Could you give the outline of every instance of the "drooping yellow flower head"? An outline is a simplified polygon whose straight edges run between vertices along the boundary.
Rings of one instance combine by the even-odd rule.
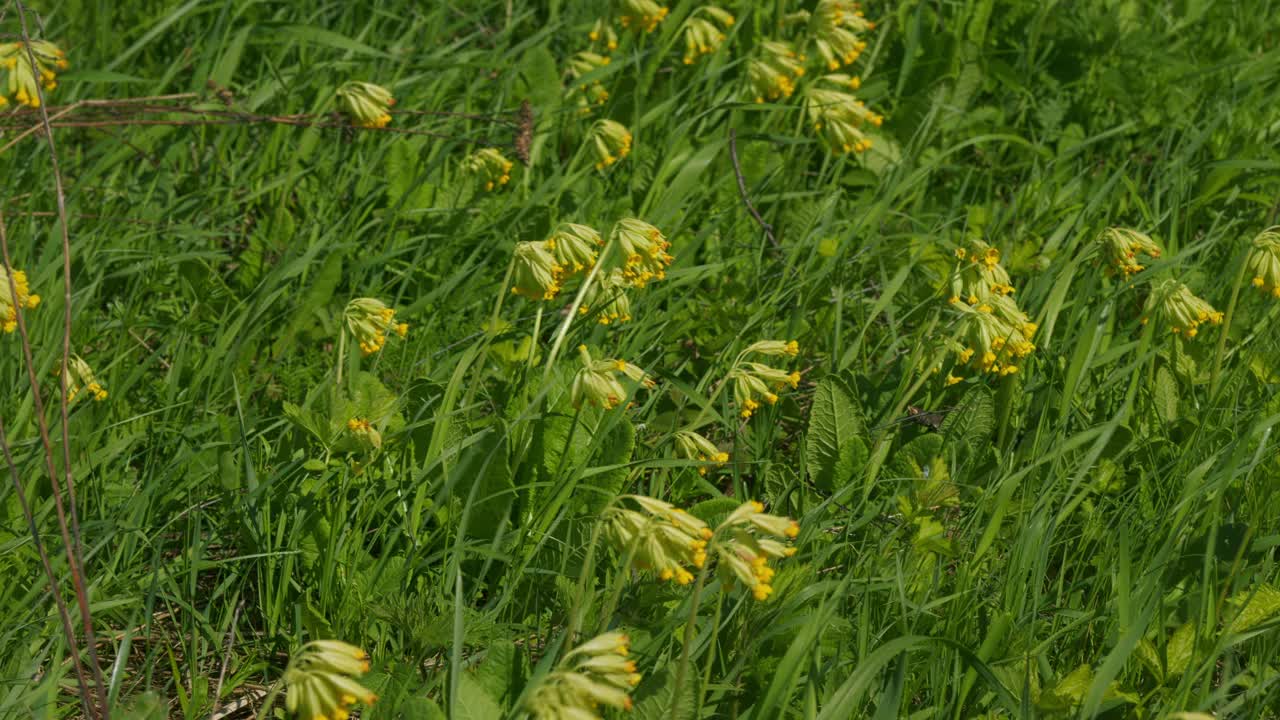
[[[642,680],[634,662],[627,657],[630,651],[630,640],[624,633],[607,632],[590,640],[569,652],[553,671],[544,676],[527,694],[523,709],[538,720],[588,720],[599,718],[600,706],[629,711],[633,703],[628,693]]]
[[[680,430],[673,435],[677,452],[681,457],[691,460],[695,460],[705,464],[698,468],[698,473],[705,476],[710,468],[724,465],[729,459],[729,455],[703,436],[690,430]]]
[[[711,548],[718,561],[718,569],[727,586],[735,579],[751,590],[754,598],[759,601],[766,601],[773,593],[772,580],[776,572],[769,564],[770,560],[790,557],[795,554],[795,549],[784,541],[795,539],[799,533],[799,524],[789,518],[765,513],[763,504],[748,500],[731,513],[716,530]]]
[[[1148,300],[1143,320],[1145,324],[1153,314],[1158,316],[1161,322],[1168,325],[1171,332],[1190,338],[1196,337],[1200,325],[1205,323],[1220,324],[1224,314],[1216,310],[1208,303],[1194,294],[1186,285],[1176,280],[1168,279],[1155,286]]]
[[[633,140],[630,131],[624,126],[616,121],[605,119],[595,123],[589,133],[588,142],[597,158],[595,166],[597,170],[602,170],[627,157],[631,150]]]
[[[868,44],[861,38],[875,27],[875,23],[866,19],[858,3],[845,0],[819,0],[810,20],[809,27],[810,35],[819,56],[830,70],[834,71],[857,60]]]
[[[395,103],[395,99],[388,89],[375,84],[357,81],[347,81],[336,92],[352,122],[358,126],[372,128],[382,128],[387,126],[391,120],[389,110]]]
[[[751,95],[756,103],[787,98],[794,93],[796,80],[804,74],[803,56],[799,55],[789,43],[778,41],[762,41],[759,46],[759,53],[748,62],[748,80],[751,91]]]
[[[974,239],[967,242],[967,246],[956,249],[958,261],[957,269],[952,282],[952,291],[954,296],[972,305],[979,304],[994,296],[1008,296],[1016,291],[1005,268],[1000,264],[1000,251],[981,240]]]
[[[510,291],[514,294],[521,295],[531,300],[550,300],[555,298],[561,290],[560,278],[561,273],[554,257],[544,242],[518,242],[514,250],[513,285]]]
[[[372,425],[370,421],[364,418],[355,417],[347,421],[347,430],[358,443],[370,449],[379,449],[382,445],[382,438],[380,432]]]
[[[7,93],[0,93],[0,108],[8,103],[7,95],[11,93],[18,104],[35,108],[40,106],[40,87],[49,92],[57,88],[56,71],[69,67],[64,52],[54,44],[43,40],[32,40],[29,47],[21,42],[0,43],[0,68],[8,70]],[[36,61],[32,65],[32,55]]]
[[[641,495],[628,495],[621,497],[640,507],[637,511],[620,504],[612,507],[604,517],[606,536],[620,554],[632,553],[632,561],[639,569],[654,572],[660,581],[669,581],[685,586],[694,580],[689,568],[702,568],[707,560],[706,547],[713,533],[703,521],[665,501]]]
[[[732,384],[735,400],[741,419],[750,419],[760,407],[762,402],[773,405],[779,398],[778,393],[789,387],[793,389],[797,387],[801,377],[799,372],[789,372],[757,362],[742,360],[746,355],[756,353],[774,357],[795,357],[800,352],[797,341],[780,341],[766,340],[752,344],[741,354],[727,375],[725,381]]]
[[[589,114],[594,106],[602,105],[611,97],[598,78],[588,82],[580,79],[586,75],[610,64],[610,57],[584,50],[574,55],[569,61],[569,75],[572,81],[566,92],[566,97],[576,99],[580,114]]]
[[[883,117],[867,108],[865,104],[852,93],[851,89],[859,85],[857,79],[841,74],[819,77],[819,82],[808,87],[804,94],[806,112],[813,127],[832,151],[837,154],[852,152],[859,153],[866,151],[873,144],[863,131],[866,126],[881,127]]]
[[[68,367],[64,370],[66,384],[68,391],[68,400],[74,400],[83,388],[94,401],[100,402],[108,398],[108,393],[99,381],[91,367],[79,355],[72,355],[69,360]]]
[[[363,354],[367,356],[380,351],[385,345],[388,335],[395,334],[404,339],[409,329],[408,324],[395,322],[395,311],[380,300],[368,297],[352,299],[344,310],[344,318],[348,329],[360,348]]]
[[[625,28],[638,32],[650,33],[662,22],[669,13],[669,9],[651,0],[620,0],[619,22]]]
[[[484,148],[473,153],[463,160],[462,166],[463,170],[476,177],[486,191],[491,191],[498,187],[506,185],[510,180],[510,172],[513,167],[513,163],[504,157],[500,151],[495,148]]]
[[[594,264],[598,256],[599,249],[604,243],[598,231],[586,225],[566,222],[559,225],[546,242],[547,249],[554,258],[561,278],[588,272]]]
[[[369,656],[360,648],[340,641],[324,640],[307,643],[292,658],[283,676],[286,693],[286,709],[298,718],[309,720],[333,719],[344,720],[349,717],[351,708],[359,702],[370,706],[377,700],[376,695],[355,680],[369,671]]]
[[[602,18],[597,20],[588,34],[588,38],[593,46],[599,44],[602,48],[602,52],[611,52],[617,49],[618,45],[618,38],[611,25]]]
[[[952,303],[952,307],[961,314],[959,340],[955,348],[957,365],[966,365],[978,372],[1002,376],[1017,373],[1023,360],[1036,349],[1029,336],[1037,329],[1007,296],[995,296],[974,306],[963,303]],[[948,385],[964,378],[950,375]]]
[[[593,314],[597,322],[602,325],[609,325],[630,321],[632,318],[630,301],[627,290],[631,285],[619,268],[600,275],[596,283],[590,286],[582,304],[579,309],[579,314],[585,316]]]
[[[691,65],[701,57],[715,52],[725,40],[724,30],[732,26],[735,22],[734,16],[721,8],[711,5],[704,5],[694,10],[688,17],[683,26],[683,36],[685,47],[685,52],[682,60],[685,65]]]
[[[1251,251],[1246,261],[1246,271],[1251,279],[1252,285],[1264,293],[1280,300],[1280,225],[1265,230],[1253,239]]]
[[[657,227],[636,218],[625,218],[617,222],[612,231],[611,240],[616,246],[623,263],[622,269],[623,275],[634,287],[643,288],[649,281],[665,279],[667,269],[675,258],[667,252],[671,244]]]
[[[799,352],[799,346],[797,341],[763,340],[752,344],[743,352],[746,354],[754,353],[774,357],[796,357]]]
[[[41,296],[30,293],[27,276],[24,271],[14,270],[11,277],[4,267],[0,265],[0,330],[6,333],[10,333],[17,329],[17,314],[19,309],[34,309],[41,303]]]
[[[575,376],[571,391],[571,397],[574,407],[580,408],[585,403],[608,410],[620,405],[629,394],[618,379],[619,374],[647,388],[655,387],[655,382],[641,368],[620,359],[593,360],[586,346],[580,344],[579,353],[582,367]]]
[[[1131,229],[1116,227],[1111,227],[1104,230],[1098,238],[1097,242],[1101,249],[1109,270],[1127,277],[1143,270],[1144,266],[1138,260],[1138,255],[1145,255],[1159,259],[1162,249],[1146,234]]]

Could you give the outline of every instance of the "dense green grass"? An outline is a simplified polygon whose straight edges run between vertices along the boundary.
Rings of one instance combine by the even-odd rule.
[[[340,82],[365,78],[393,89],[399,109],[467,115],[397,115],[392,126],[434,133],[407,135],[261,124],[59,130],[56,136],[67,192],[74,287],[73,348],[96,368],[110,398],[73,404],[69,428],[94,620],[114,716],[196,718],[264,693],[305,640],[341,638],[370,650],[378,702],[363,718],[518,717],[520,695],[579,639],[613,627],[629,632],[643,682],[634,692],[636,718],[1165,717],[1181,710],[1252,719],[1280,716],[1280,606],[1250,605],[1258,622],[1241,623],[1237,603],[1280,583],[1279,304],[1237,281],[1252,237],[1275,220],[1280,201],[1280,5],[1271,1],[874,2],[859,95],[887,118],[864,156],[834,156],[815,140],[798,99],[755,105],[745,87],[746,60],[762,40],[778,36],[782,15],[809,2],[724,2],[738,17],[723,48],[689,67],[681,63],[680,22],[698,3],[681,1],[652,35],[626,36],[599,77],[611,99],[586,118],[564,94],[564,72],[605,2],[162,3],[46,0],[35,7],[72,61],[53,102],[191,92],[224,109],[207,82],[233,92],[232,109],[267,114],[330,112]],[[782,561],[768,602],[708,575],[696,588],[659,582],[594,535],[601,510],[618,491],[663,497],[710,519],[748,497],[801,522],[797,556]],[[561,220],[606,228],[630,215],[662,228],[677,258],[666,279],[631,293],[634,321],[616,327],[572,321],[556,357],[552,349],[576,287],[540,309],[503,285],[515,241],[540,240]],[[0,717],[70,717],[82,712],[61,626],[11,482],[0,496]],[[947,385],[931,370],[958,329],[948,300],[957,247],[978,237],[1001,249],[1021,307],[1040,325],[1035,350],[1019,374]],[[15,261],[45,301],[27,317],[50,419],[61,347],[61,250],[47,145],[32,137],[3,153],[3,212]],[[17,335],[0,335],[1,418],[67,599],[72,598]],[[740,350],[760,339],[798,339],[803,382],[745,424],[719,383]],[[629,408],[574,411],[568,397],[579,343],[646,368],[659,381]],[[1175,276],[1230,318],[1187,343],[1139,317],[1151,284]],[[337,358],[343,306],[361,295],[385,299],[413,329],[371,358]],[[510,156],[523,99],[535,112],[530,164],[490,194],[458,169],[468,152],[493,144]],[[1095,260],[1094,239],[1111,224],[1149,232],[1165,253],[1129,282],[1106,275]],[[623,122],[635,136],[632,155],[598,173],[581,138],[599,116]],[[673,452],[671,433],[695,421],[732,459],[704,477]],[[379,453],[322,444],[303,426],[341,426],[353,415],[377,418],[385,442]],[[775,248],[742,204],[727,142],[732,127],[749,197],[778,234]],[[910,420],[910,407],[946,414],[938,430]],[[18,33],[12,9],[0,31]]]

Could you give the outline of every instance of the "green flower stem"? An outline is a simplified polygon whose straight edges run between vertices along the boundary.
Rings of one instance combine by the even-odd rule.
[[[672,700],[668,717],[680,717],[680,703],[683,692],[683,687],[688,671],[691,660],[691,651],[696,629],[696,624],[702,591],[704,587],[708,570],[705,566],[699,573],[693,590],[689,598],[690,605],[689,614],[684,630],[681,657],[673,687]]]
[[[1240,291],[1246,274],[1247,262],[1241,259],[1238,272],[1232,287],[1232,292],[1222,327],[1220,331],[1210,381],[1209,401],[1212,402],[1216,398],[1220,388],[1222,363],[1225,356],[1227,340],[1236,309]]]

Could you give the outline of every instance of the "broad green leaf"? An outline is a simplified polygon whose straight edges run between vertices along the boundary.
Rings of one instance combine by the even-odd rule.
[[[488,540],[492,540],[507,517],[514,498],[514,483],[510,466],[508,443],[506,436],[497,432],[488,432],[484,438],[468,447],[459,468],[464,484],[469,480],[477,485],[472,489],[462,484],[462,492],[472,499],[468,512],[468,536]]]
[[[484,659],[475,670],[475,678],[488,694],[504,705],[510,700],[511,691],[518,671],[518,651],[513,641],[506,639],[500,639],[495,641],[486,648]]]
[[[828,493],[843,487],[860,471],[867,460],[868,450],[863,438],[865,429],[860,411],[853,396],[843,384],[834,378],[826,378],[816,388],[810,413],[805,458],[810,477],[815,486]]]
[[[1231,604],[1239,609],[1230,622],[1227,629],[1228,634],[1238,634],[1246,632],[1265,621],[1273,615],[1280,613],[1280,591],[1269,585],[1263,584],[1255,590],[1250,590],[1239,593],[1230,600]]]
[[[1166,423],[1171,423],[1178,418],[1178,389],[1177,382],[1167,367],[1162,365],[1156,372],[1155,382],[1152,391],[1153,402],[1158,416]]]
[[[503,717],[503,708],[499,703],[471,673],[467,672],[459,673],[457,688],[458,696],[452,705],[456,712],[455,716],[456,720],[490,720]]]
[[[1194,625],[1190,623],[1183,623],[1173,634],[1170,638],[1166,648],[1167,676],[1173,678],[1181,676],[1188,668],[1194,656],[1196,634]]]
[[[971,451],[978,451],[989,442],[995,427],[994,401],[989,390],[982,385],[975,385],[967,391],[955,409],[947,415],[939,429],[944,436],[957,439],[967,445]]]
[[[630,420],[621,417],[613,426],[605,432],[600,444],[600,448],[594,460],[597,468],[608,468],[604,471],[584,476],[581,491],[585,507],[590,513],[600,510],[621,490],[629,471],[626,465],[631,459],[635,444],[635,432]]]
[[[1092,683],[1093,675],[1092,667],[1088,664],[1083,664],[1061,679],[1053,686],[1043,691],[1036,706],[1043,710],[1068,710],[1081,704],[1086,693]]]

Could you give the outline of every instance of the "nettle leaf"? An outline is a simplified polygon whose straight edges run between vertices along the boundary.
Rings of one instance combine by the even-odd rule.
[[[1156,373],[1155,381],[1152,391],[1153,402],[1157,415],[1166,423],[1173,423],[1178,418],[1178,384],[1172,373],[1164,366],[1160,366]]]
[[[1239,593],[1230,600],[1231,604],[1240,609],[1233,618],[1227,628],[1228,634],[1237,634],[1244,633],[1264,622],[1273,615],[1280,613],[1280,591],[1269,585],[1263,584],[1255,590],[1251,590]]]
[[[511,699],[511,689],[516,683],[516,676],[519,670],[519,659],[518,650],[514,642],[509,639],[498,639],[487,648],[485,658],[476,669],[474,674],[477,681],[491,697],[495,698],[505,706]]]
[[[865,441],[865,424],[853,394],[838,380],[829,377],[823,380],[816,389],[809,419],[806,450],[806,464],[812,481],[817,488],[827,492],[838,490],[850,482],[867,462],[868,450]]]
[[[530,497],[525,501],[532,507],[534,500],[533,495],[542,488],[549,487],[563,473],[573,468],[582,466],[586,459],[586,453],[591,441],[591,434],[580,421],[575,428],[575,418],[571,415],[549,411],[535,426],[529,458],[537,488],[531,487],[528,491]]]
[[[633,694],[634,706],[627,716],[632,720],[691,720],[698,716],[696,705],[697,695],[694,689],[695,679],[692,673],[686,677],[681,693],[681,700],[678,714],[670,712],[675,691],[674,673],[667,670],[661,670],[645,677],[642,683]]]
[[[503,708],[499,703],[472,674],[463,672],[458,679],[458,696],[453,704],[456,711],[455,717],[459,720],[489,720],[503,716]]]
[[[1195,627],[1190,623],[1185,623],[1176,629],[1170,638],[1166,650],[1167,677],[1178,677],[1185,673],[1193,658],[1195,649]]]
[[[893,455],[887,466],[890,477],[909,479],[915,479],[924,478],[925,470],[934,458],[942,455],[944,442],[941,434],[929,433],[915,438],[901,446]]]
[[[977,451],[989,443],[995,428],[995,412],[994,403],[990,390],[980,385],[975,385],[967,391],[956,409],[947,415],[939,429],[944,436],[956,439],[967,445],[970,450]]]
[[[1081,704],[1085,695],[1092,683],[1093,677],[1093,672],[1090,664],[1083,664],[1059,680],[1055,685],[1041,693],[1037,708],[1048,711],[1060,711],[1069,710]]]

